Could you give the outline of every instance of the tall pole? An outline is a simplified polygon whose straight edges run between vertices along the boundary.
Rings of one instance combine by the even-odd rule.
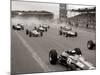
[[[62,2],[59,6],[59,18],[60,22],[64,22],[65,21],[66,23],[67,15],[67,5],[66,4],[62,4]]]

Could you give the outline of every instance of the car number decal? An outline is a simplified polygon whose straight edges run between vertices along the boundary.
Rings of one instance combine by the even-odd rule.
[[[71,64],[72,60],[73,59],[69,58],[67,60],[67,64]]]

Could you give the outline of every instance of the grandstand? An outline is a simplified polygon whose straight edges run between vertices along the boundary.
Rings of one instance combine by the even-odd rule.
[[[95,11],[93,12],[92,8],[89,12],[89,8],[87,12],[86,13],[86,9],[84,13],[82,9],[81,11],[83,12],[78,11],[82,14],[80,14],[70,18],[68,18],[68,22],[72,25],[77,26],[91,28],[95,28],[96,26],[96,12]],[[76,12],[75,9],[74,11]],[[91,11],[92,9],[92,13]]]

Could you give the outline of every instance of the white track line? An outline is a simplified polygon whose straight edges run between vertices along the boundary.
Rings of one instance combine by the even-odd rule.
[[[34,49],[31,49],[33,48],[29,45],[28,45],[26,41],[19,33],[15,32],[20,40],[21,42],[22,40],[23,46],[24,44],[27,49],[25,50],[27,50],[32,54],[33,60],[34,58],[44,71],[45,72],[51,71],[48,67],[41,59],[37,54]]]

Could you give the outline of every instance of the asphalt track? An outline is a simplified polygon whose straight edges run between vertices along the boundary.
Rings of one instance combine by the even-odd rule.
[[[90,40],[94,40],[96,39],[95,34],[95,32],[93,31],[86,30],[78,28],[73,28],[73,30],[78,32],[78,37],[73,37],[75,38],[69,37],[67,37],[67,38],[63,36],[60,36],[58,32],[59,29],[55,27],[51,27],[47,32],[44,32],[43,37],[31,37],[31,38],[25,34],[25,31],[19,31],[11,30],[11,69],[12,75],[19,74],[35,73],[40,72],[38,73],[43,72],[53,72],[62,71],[66,71],[66,67],[63,66],[58,64],[56,65],[51,65],[49,62],[49,57],[48,59],[49,51],[52,49],[56,49],[58,53],[59,54],[66,49],[69,50],[69,49],[73,49],[79,47],[81,50],[84,58],[95,66],[96,66],[96,51],[94,50],[88,50],[87,47],[87,41]]]

